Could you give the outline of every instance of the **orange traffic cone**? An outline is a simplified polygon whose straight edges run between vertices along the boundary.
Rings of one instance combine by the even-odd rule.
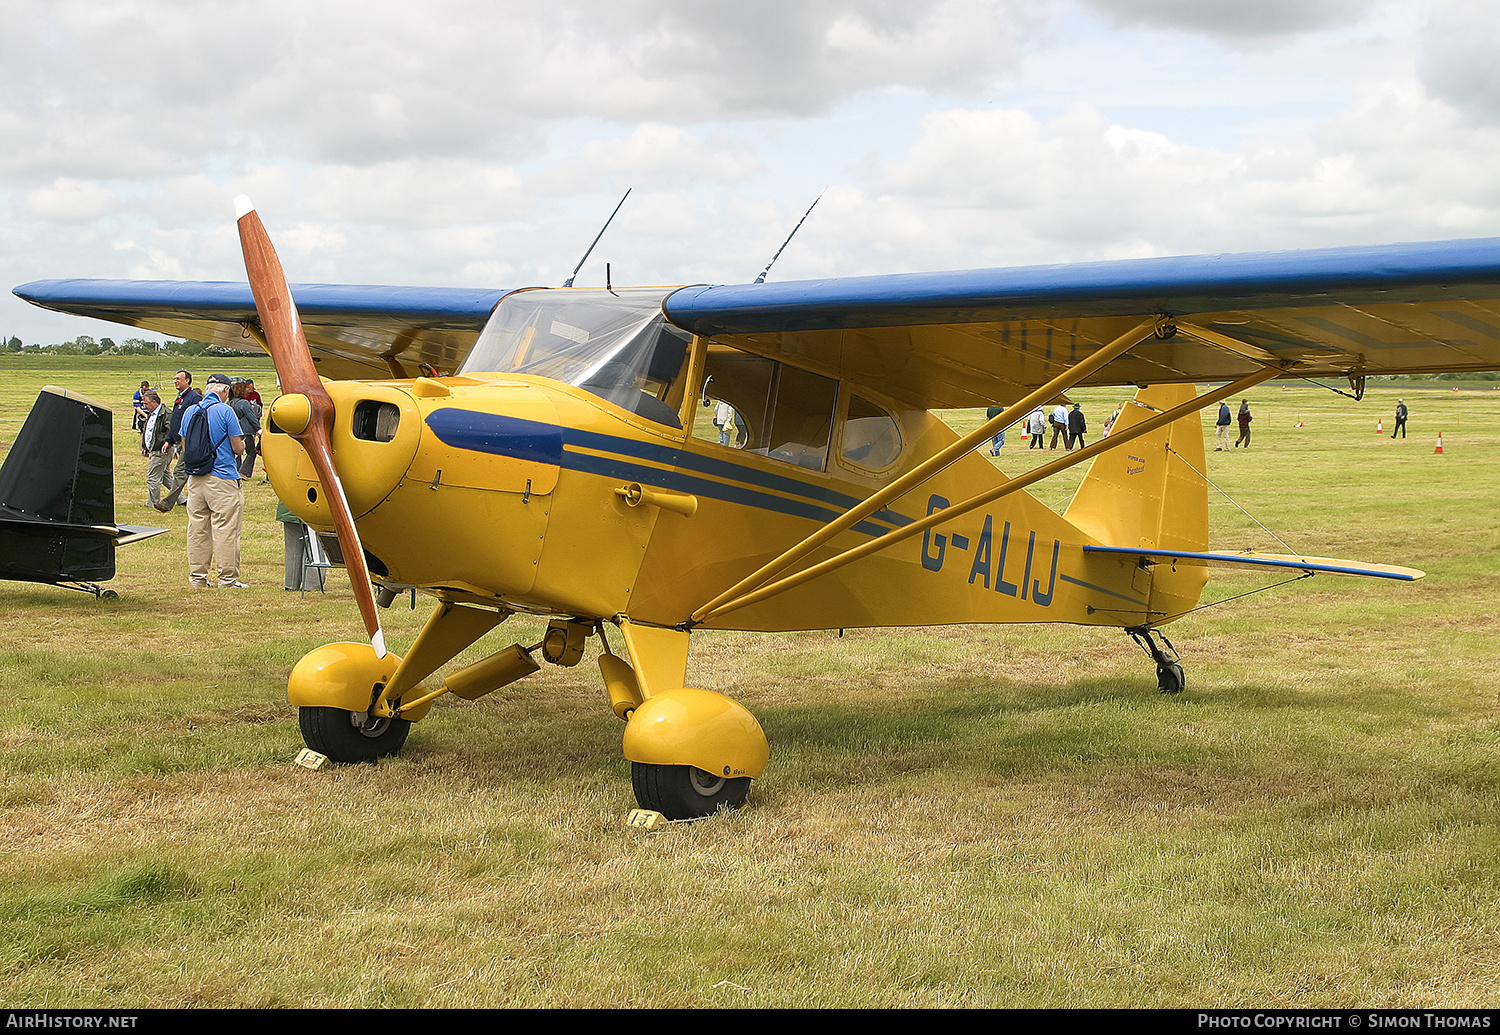
[[[1440,431],[1437,435],[1435,455],[1442,455],[1443,453],[1442,435]]]
[[[1377,425],[1376,434],[1378,435],[1383,434],[1383,420],[1378,420]]]

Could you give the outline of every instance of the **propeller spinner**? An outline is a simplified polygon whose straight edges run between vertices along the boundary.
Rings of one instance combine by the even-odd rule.
[[[364,552],[330,446],[335,407],[317,372],[281,265],[268,235],[249,198],[242,195],[235,199],[236,216],[247,272],[259,318],[283,393],[272,408],[277,425],[297,440],[310,456],[334,518],[337,534],[363,620],[377,659],[387,655]]]

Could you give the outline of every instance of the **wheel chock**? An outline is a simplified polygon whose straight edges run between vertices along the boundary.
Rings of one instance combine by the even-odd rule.
[[[294,759],[294,765],[310,770],[316,771],[327,767],[330,763],[328,756],[309,748],[303,748]]]
[[[663,814],[657,811],[637,808],[631,811],[627,818],[627,826],[647,831],[654,831],[665,827],[669,822]]]

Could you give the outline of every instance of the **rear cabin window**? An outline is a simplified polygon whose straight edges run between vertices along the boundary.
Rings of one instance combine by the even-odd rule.
[[[901,437],[898,423],[886,410],[855,394],[850,398],[843,436],[841,459],[852,465],[873,470],[882,470],[896,461],[901,451]]]

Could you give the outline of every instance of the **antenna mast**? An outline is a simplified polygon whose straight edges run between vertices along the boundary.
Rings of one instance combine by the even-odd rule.
[[[567,288],[572,287],[577,274],[620,209],[633,188],[629,188],[607,220],[563,286]]]
[[[825,187],[801,218],[766,267],[753,283],[759,284],[763,283],[771,267],[777,259],[808,216],[826,191]]]

